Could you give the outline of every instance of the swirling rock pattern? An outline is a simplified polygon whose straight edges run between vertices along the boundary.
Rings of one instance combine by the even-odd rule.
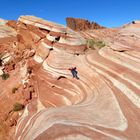
[[[68,28],[42,19],[31,16],[21,16],[18,22],[27,28],[32,27],[30,31],[32,35],[33,45],[36,53],[32,59],[28,60],[27,65],[33,67],[33,72],[30,81],[33,84],[35,92],[32,96],[32,100],[27,104],[23,113],[20,117],[17,123],[15,135],[15,139],[20,140],[66,140],[115,140],[140,140],[140,69],[140,56],[139,47],[140,39],[139,37],[140,23],[130,24],[129,26],[116,29],[101,29],[95,31],[75,32]],[[86,50],[86,38],[94,38],[108,40],[108,45],[99,50]],[[67,69],[71,67],[76,67],[78,72],[79,80],[72,78],[70,71]]]

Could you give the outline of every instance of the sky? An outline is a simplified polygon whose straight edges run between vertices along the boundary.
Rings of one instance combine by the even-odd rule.
[[[140,18],[140,0],[0,0],[0,18],[11,20],[11,19],[16,20],[17,20],[20,15],[33,15],[39,17],[61,24],[66,25],[65,17],[69,17],[82,18],[97,22],[101,25],[108,27],[118,27],[134,20],[139,20]]]

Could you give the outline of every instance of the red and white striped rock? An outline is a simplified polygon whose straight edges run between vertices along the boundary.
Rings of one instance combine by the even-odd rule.
[[[10,73],[10,78],[6,81],[0,80],[0,104],[4,107],[0,112],[3,115],[5,111],[9,110],[13,103],[18,100],[26,105],[24,111],[19,113],[19,118],[15,129],[12,128],[13,132],[15,131],[15,139],[11,132],[11,134],[13,139],[20,140],[64,140],[62,139],[71,140],[100,140],[139,140],[140,138],[140,70],[139,29],[138,23],[116,29],[101,29],[82,32],[75,32],[61,25],[30,16],[23,16],[19,18],[20,23],[17,28],[21,38],[17,42],[24,43],[25,50],[24,51],[32,49],[36,52],[33,58],[22,59],[16,69]],[[86,47],[85,43],[88,38],[92,38],[102,40],[106,43],[105,47],[98,50],[91,50],[89,49],[85,51]],[[18,90],[19,94],[9,94],[13,86],[19,83],[22,84],[21,79],[28,82],[26,87],[24,87],[28,93],[24,95]],[[77,69],[79,80],[72,78],[71,72],[68,69],[75,66]],[[28,66],[32,68],[32,72],[30,75],[27,70]],[[27,49],[27,42],[32,46],[33,44],[33,48]],[[33,92],[30,99],[30,89],[33,86]],[[24,98],[29,101],[25,102]]]
[[[140,80],[139,70],[140,66],[139,53],[135,53],[131,48],[128,52],[119,52],[112,50],[112,46],[103,48],[98,52],[95,50],[86,52],[84,55],[75,55],[59,48],[52,50],[37,72],[36,83],[35,81],[38,98],[38,110],[32,117],[26,116],[25,119],[29,118],[25,125],[23,120],[19,122],[17,128],[20,132],[17,131],[17,136],[20,140],[37,139],[37,140],[44,139],[102,139],[106,140],[113,139],[127,139],[129,140],[134,139],[136,140],[140,138],[139,132],[140,130],[139,124],[140,124],[139,118],[140,114],[139,110],[140,106]],[[67,69],[74,66],[77,66],[78,74],[80,80],[73,79]],[[56,79],[61,76],[66,77],[59,80]],[[30,113],[28,105],[26,112]],[[127,34],[124,38],[127,38]]]
[[[71,51],[74,47],[77,53],[79,53],[86,49],[86,41],[79,33],[75,32],[70,29],[65,27],[65,26],[48,21],[32,16],[21,16],[19,19],[20,22],[38,27],[49,32],[46,36],[46,39],[51,42],[52,42],[54,47],[64,49],[66,49],[65,45],[66,47],[67,45],[67,51],[73,52]]]

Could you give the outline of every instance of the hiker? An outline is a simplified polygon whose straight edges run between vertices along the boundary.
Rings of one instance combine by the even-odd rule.
[[[77,73],[76,67],[72,68],[67,69],[70,70],[73,76],[73,78],[79,79],[79,77],[77,75],[78,71]]]

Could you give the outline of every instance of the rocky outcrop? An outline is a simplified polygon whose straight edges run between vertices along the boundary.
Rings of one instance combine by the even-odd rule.
[[[7,140],[11,139],[22,140],[52,140],[71,139],[90,140],[94,139],[111,140],[117,139],[126,140],[136,140],[140,139],[139,131],[140,133],[140,93],[140,54],[139,47],[140,40],[139,27],[140,27],[139,23],[124,28],[114,29],[89,30],[77,32],[58,24],[35,17],[31,16],[21,16],[15,26],[5,25],[6,28],[10,29],[13,39],[7,38],[6,33],[4,37],[6,41],[0,43],[3,45],[9,41],[13,46],[7,44],[6,51],[0,51],[4,53],[3,59],[6,54],[10,54],[11,58],[6,62],[9,67],[3,65],[10,76],[7,80],[3,81],[0,77],[0,104],[1,108],[0,113],[0,139]],[[87,39],[93,39],[102,40],[106,43],[103,48],[97,50],[87,49],[86,42]],[[12,110],[14,102],[18,102],[26,107],[23,110],[16,112]],[[68,68],[75,67],[77,68],[79,80],[73,78]],[[15,62],[14,70],[9,68]],[[12,93],[13,88],[17,90]]]
[[[8,25],[8,26],[13,28],[16,29],[17,29],[17,26],[18,22],[14,20],[10,20],[8,21],[7,21],[6,25]]]
[[[105,27],[101,26],[95,22],[91,22],[87,20],[78,18],[73,18],[70,17],[66,18],[67,27],[71,28],[72,30],[81,31],[93,29],[101,29]]]
[[[130,27],[135,28],[133,27],[139,28],[140,22],[140,20],[133,20],[133,21],[123,25],[122,28],[132,28]]]

